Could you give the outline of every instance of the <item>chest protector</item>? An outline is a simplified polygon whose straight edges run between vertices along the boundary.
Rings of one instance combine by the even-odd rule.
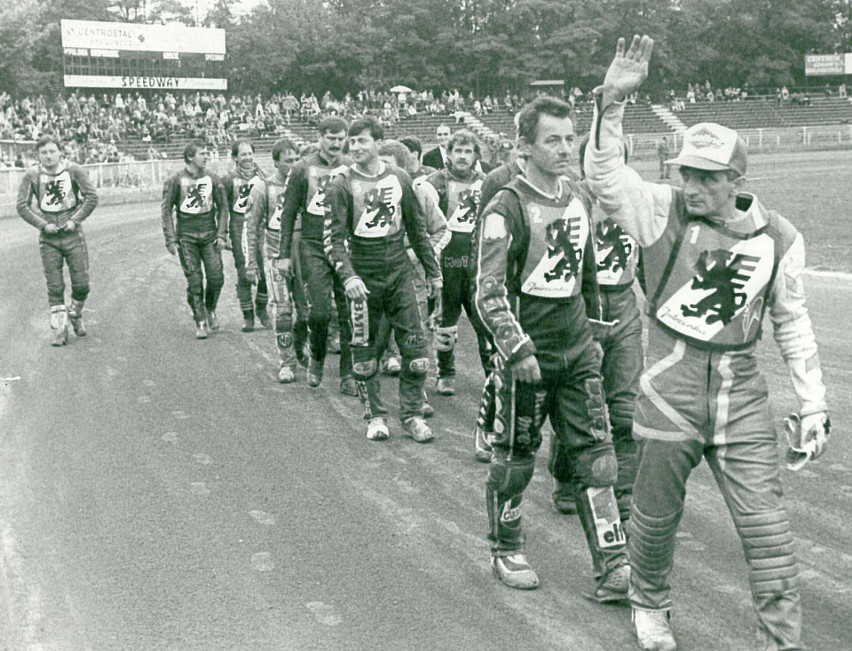
[[[478,179],[465,182],[449,178],[447,182],[447,204],[445,213],[448,221],[448,229],[453,232],[465,233],[469,234],[473,232],[481,198],[482,179]]]
[[[781,234],[771,215],[769,221],[751,233],[743,234],[703,219],[670,217],[664,236],[672,245],[668,259],[658,255],[647,255],[648,278],[660,279],[649,307],[650,314],[663,329],[699,348],[724,351],[741,350],[752,346],[760,336],[764,313],[780,260],[793,238]]]
[[[38,200],[40,210],[44,213],[62,213],[73,209],[79,204],[75,185],[68,170],[62,170],[57,176],[40,172],[38,182]]]
[[[589,215],[583,201],[569,192],[566,196],[553,201],[519,192],[518,195],[529,232],[528,250],[521,274],[521,292],[532,296],[550,298],[568,298],[579,294],[582,287],[583,253],[591,231]]]
[[[597,268],[597,278],[599,285],[608,286],[628,285],[632,283],[636,275],[639,248],[635,240],[625,232],[621,227],[608,218],[602,222],[598,222],[595,227],[595,244]]]
[[[252,189],[259,179],[258,175],[255,175],[249,179],[245,179],[237,175],[233,177],[233,202],[231,209],[233,213],[244,215],[248,210],[250,206],[250,194]]]
[[[180,207],[178,213],[189,216],[194,216],[208,213],[213,210],[213,183],[212,179],[208,174],[197,179],[186,176],[182,176],[180,180]]]
[[[328,183],[330,179],[330,173],[333,168],[316,165],[310,165],[308,169],[308,199],[306,207],[306,212],[311,215],[324,218],[325,214],[324,208],[325,192]]]
[[[387,172],[378,178],[364,177],[350,167],[349,175],[353,199],[353,232],[356,237],[365,238],[381,238],[397,233],[401,227],[401,210],[402,188],[399,180],[393,173]]]

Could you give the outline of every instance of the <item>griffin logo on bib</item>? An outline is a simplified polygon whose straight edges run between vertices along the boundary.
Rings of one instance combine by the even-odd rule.
[[[739,309],[745,306],[748,296],[742,289],[753,273],[760,258],[754,256],[739,254],[727,250],[703,251],[695,265],[696,274],[691,283],[691,290],[709,290],[710,293],[690,304],[681,304],[681,311],[684,316],[703,318],[708,325],[720,322],[724,325],[729,324]]]
[[[184,208],[189,209],[195,209],[203,207],[205,200],[206,183],[198,183],[187,188],[187,196],[184,204]]]
[[[234,208],[236,212],[245,212],[248,208],[250,194],[254,184],[250,182],[246,182],[239,186],[239,191],[237,199],[236,199]]]
[[[315,177],[316,189],[307,207],[307,212],[317,215],[324,215],[324,209],[325,193],[331,176],[329,175]]]
[[[392,221],[395,210],[395,206],[391,204],[392,198],[392,189],[389,187],[374,187],[366,194],[364,199],[365,209],[365,214],[361,222],[366,229],[383,228],[387,227]]]
[[[625,270],[635,250],[635,242],[623,230],[622,228],[613,222],[607,221],[597,223],[596,232],[596,253],[598,271],[608,270],[616,273]]]
[[[582,259],[582,251],[579,247],[579,237],[581,220],[576,218],[557,220],[547,226],[547,239],[549,247],[547,253],[547,259],[556,259],[552,268],[544,273],[544,278],[548,283],[560,280],[564,281],[577,276],[580,270]]]
[[[60,206],[64,204],[65,198],[65,193],[64,188],[65,182],[63,178],[48,182],[45,186],[45,194],[46,206],[51,207]]]
[[[473,223],[477,212],[481,192],[475,189],[467,189],[460,193],[458,199],[458,204],[452,218],[459,222]]]

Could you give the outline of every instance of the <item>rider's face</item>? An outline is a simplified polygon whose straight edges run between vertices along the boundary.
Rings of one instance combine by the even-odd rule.
[[[48,142],[38,149],[38,155],[40,164],[47,169],[55,168],[59,163],[61,154],[57,145],[52,142]]]
[[[206,166],[208,162],[210,157],[210,151],[206,148],[201,148],[196,151],[195,155],[190,158],[189,162],[194,165],[203,170]]]
[[[680,172],[683,182],[684,199],[687,211],[691,215],[720,220],[728,220],[734,213],[735,198],[739,188],[739,178],[730,178],[734,175],[727,170],[717,171],[712,171],[686,167],[681,167]]]

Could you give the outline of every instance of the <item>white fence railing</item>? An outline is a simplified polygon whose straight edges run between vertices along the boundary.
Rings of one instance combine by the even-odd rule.
[[[852,148],[852,125],[848,124],[812,126],[771,129],[739,129],[739,133],[747,143],[750,153],[759,153],[789,151],[803,151],[842,148]],[[655,134],[628,134],[626,138],[631,156],[635,158],[656,158],[656,147],[659,140],[664,136],[670,137],[670,150],[674,156],[682,145],[682,135],[670,132]]]

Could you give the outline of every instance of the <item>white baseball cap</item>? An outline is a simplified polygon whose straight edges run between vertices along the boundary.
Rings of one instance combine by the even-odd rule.
[[[706,122],[694,125],[685,131],[683,146],[678,156],[664,162],[669,164],[711,171],[732,170],[742,176],[746,173],[747,165],[747,145],[738,135],[736,131],[718,124]]]

